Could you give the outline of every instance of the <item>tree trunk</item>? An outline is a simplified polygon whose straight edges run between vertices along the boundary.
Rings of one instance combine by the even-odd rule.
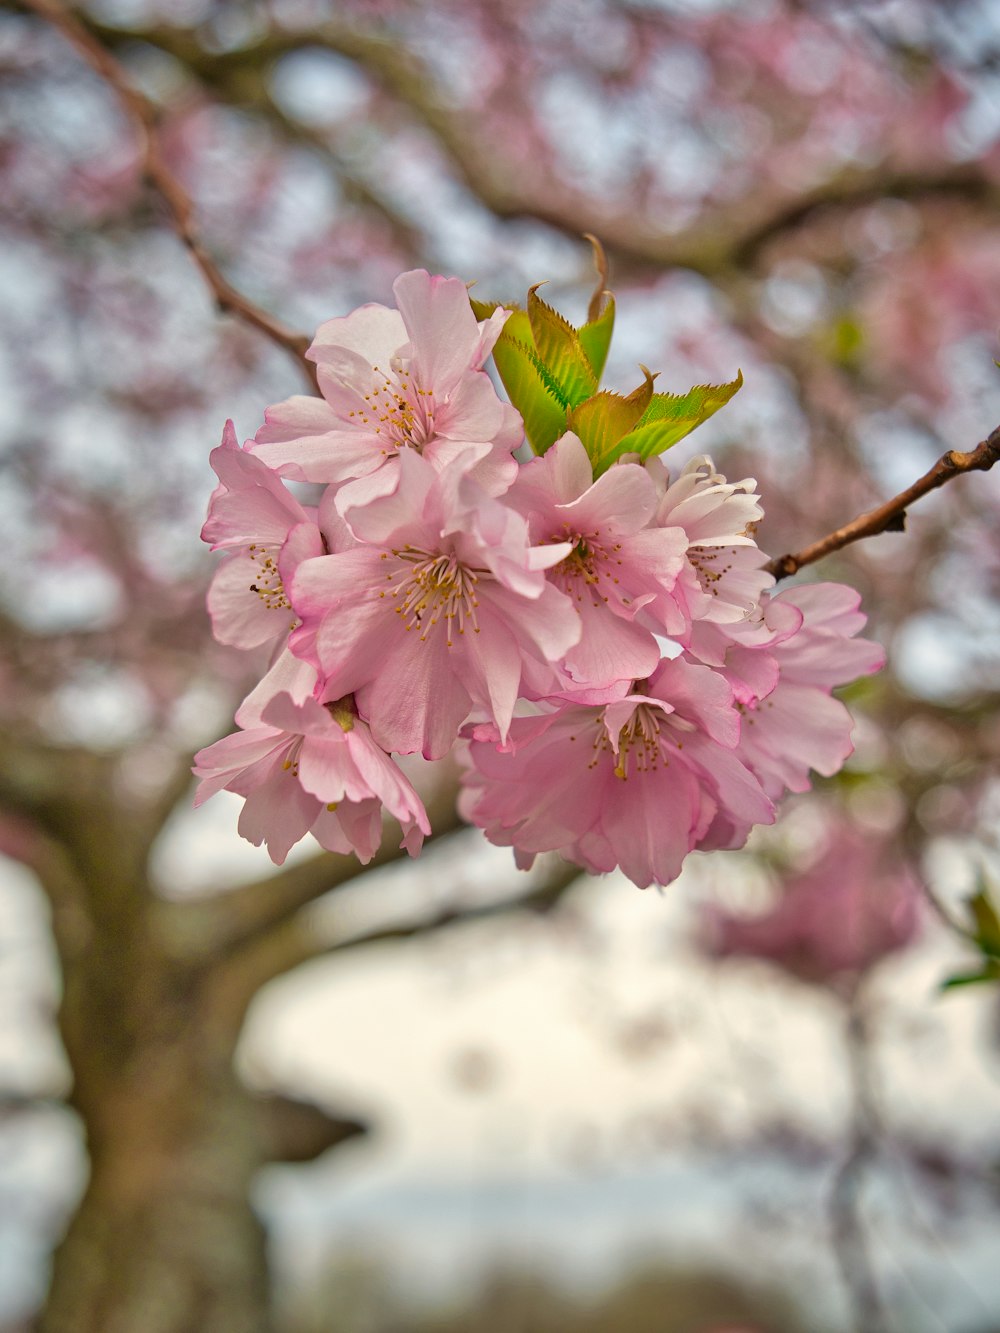
[[[83,1119],[91,1163],[89,1186],[55,1255],[49,1299],[38,1321],[39,1333],[266,1333],[270,1325],[264,1232],[250,1206],[248,1193],[253,1175],[268,1157],[253,1098],[234,1074],[233,1057],[241,1018],[228,1011],[212,965],[197,968],[171,954],[162,912],[134,862],[96,888],[92,875],[85,894],[63,895],[53,920],[63,968],[64,990],[59,1023],[75,1080],[71,1103]]]
[[[264,1233],[248,1202],[248,1186],[261,1158],[255,1139],[250,1098],[228,1071],[168,1058],[138,1077],[135,1086],[106,1104],[102,1115],[118,1124],[118,1134],[102,1146],[91,1132],[91,1182],[55,1256],[49,1300],[38,1324],[39,1333],[265,1333],[270,1328]]]

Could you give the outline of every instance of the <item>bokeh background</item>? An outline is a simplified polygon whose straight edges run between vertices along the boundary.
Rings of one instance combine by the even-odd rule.
[[[767,512],[758,540],[773,554],[796,549],[906,486],[947,449],[971,450],[1000,420],[996,338],[1000,296],[1000,19],[988,0],[432,0],[104,1],[74,6],[0,5],[0,272],[2,276],[0,825],[0,1328],[48,1333],[600,1333],[984,1332],[1000,1329],[1000,1027],[995,980],[941,989],[945,980],[995,972],[999,744],[998,477],[965,475],[912,508],[905,531],[866,541],[799,575],[854,583],[891,664],[847,695],[857,715],[856,756],[738,855],[695,856],[669,891],[641,893],[618,878],[571,880],[557,864],[525,877],[472,830],[444,834],[417,863],[366,871],[303,847],[281,872],[236,834],[237,797],[191,811],[190,753],[220,734],[261,664],[212,645],[202,604],[211,564],[197,537],[212,479],[206,460],[228,416],[248,438],[268,405],[304,387],[296,359],[215,297],[184,246],[175,205],[236,293],[298,333],[389,292],[394,275],[414,265],[476,281],[480,295],[518,301],[535,281],[569,316],[582,316],[594,281],[587,231],[604,241],[620,315],[607,382],[631,389],[641,360],[671,389],[746,376],[738,398],[675,452],[678,462],[707,448],[729,477],[757,476]],[[173,213],[150,182],[140,120],[148,110],[149,141],[175,192]],[[446,795],[449,774],[417,775]]]

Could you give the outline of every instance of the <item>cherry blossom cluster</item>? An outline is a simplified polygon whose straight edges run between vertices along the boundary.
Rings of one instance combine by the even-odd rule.
[[[461,812],[495,843],[513,847],[520,866],[551,850],[595,873],[619,868],[639,886],[672,881],[690,850],[740,847],[754,824],[772,822],[781,795],[808,789],[811,770],[832,775],[851,752],[851,716],[830,690],[882,665],[882,649],[855,637],[865,622],[852,589],[829,583],[796,586],[777,595],[753,534],[762,512],[754,481],[729,482],[702,456],[673,475],[660,459],[624,455],[597,475],[586,447],[571,430],[524,463],[521,418],[497,393],[484,367],[508,317],[503,309],[477,320],[463,282],[414,271],[395,282],[396,309],[371,304],[322,325],[311,348],[322,397],[295,396],[269,409],[255,438],[240,446],[231,423],[211,458],[218,480],[202,536],[225,556],[210,587],[209,606],[217,639],[240,648],[271,647],[271,667],[235,714],[240,730],[197,754],[198,801],[225,787],[245,797],[239,832],[280,862],[308,831],[327,849],[371,859],[381,842],[383,809],[400,821],[405,849],[415,855],[430,828],[424,806],[393,755],[440,759],[457,748],[464,770]],[[314,504],[302,503],[287,483],[315,483]]]

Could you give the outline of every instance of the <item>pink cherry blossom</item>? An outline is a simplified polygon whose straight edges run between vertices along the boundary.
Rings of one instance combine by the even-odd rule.
[[[518,465],[519,417],[497,396],[482,367],[508,316],[502,309],[478,324],[463,283],[420,271],[396,279],[396,309],[371,304],[321,326],[311,349],[323,398],[293,398],[270,409],[255,441],[240,449],[231,424],[212,460],[219,477],[203,536],[228,553],[208,596],[217,638],[242,646],[274,644],[269,668],[235,715],[241,731],[198,756],[203,795],[223,785],[246,796],[240,830],[280,860],[308,828],[327,846],[374,854],[382,805],[398,814],[416,844],[427,826],[387,755],[392,752],[444,757],[462,732],[469,739],[462,809],[525,865],[540,851],[557,851],[595,872],[619,868],[642,886],[674,879],[689,851],[740,847],[754,824],[772,821],[778,796],[808,787],[810,770],[832,774],[850,752],[850,718],[831,688],[881,664],[881,650],[854,638],[864,621],[851,591],[824,584],[770,596],[774,581],[754,537],[762,511],[753,478],[729,483],[706,456],[694,458],[672,479],[660,459],[620,460],[597,478],[582,440],[567,432],[542,456]],[[326,484],[317,508],[302,506],[282,479]]]
[[[647,471],[634,464],[616,464],[595,481],[591,461],[578,437],[568,432],[542,456],[522,466],[514,486],[504,500],[526,517],[533,543],[568,543],[570,552],[548,571],[548,580],[569,596],[581,620],[580,640],[563,659],[569,688],[579,684],[592,690],[648,676],[659,663],[660,650],[651,630],[636,623],[636,614],[660,592],[669,595],[683,565],[688,542],[681,527],[647,529],[660,497]]]
[[[401,275],[393,285],[398,310],[372,304],[321,325],[308,355],[316,364],[322,399],[296,396],[268,409],[254,448],[259,457],[284,475],[300,480],[344,483],[388,468],[390,490],[400,450],[414,450],[441,466],[471,447],[480,465],[478,480],[490,490],[505,491],[517,470],[511,452],[522,439],[519,413],[499,398],[483,367],[509,312],[498,310],[480,325],[474,317],[464,282],[415,270]],[[381,479],[378,488],[356,487],[351,499],[360,503],[387,489]]]
[[[524,518],[484,492],[468,475],[468,460],[459,459],[440,472],[412,450],[399,455],[399,484],[394,492],[346,515],[359,545],[352,550],[302,562],[292,579],[291,598],[303,625],[292,637],[293,650],[317,666],[331,695],[352,693],[382,747],[405,753],[421,750],[429,759],[444,756],[473,707],[483,709],[505,735],[525,671],[545,672],[579,639],[581,624],[567,597],[546,581],[544,570],[569,554],[568,543],[531,547]]]
[[[231,735],[200,751],[195,758],[195,774],[202,780],[195,799],[196,806],[223,788],[246,797],[238,828],[242,836],[258,846],[264,843],[273,861],[281,865],[291,847],[309,831],[327,850],[356,854],[363,863],[370,861],[381,842],[383,807],[398,819],[404,832],[403,845],[414,856],[430,828],[420,798],[390,757],[376,745],[349,698],[322,705],[312,699],[297,704],[289,695],[278,695],[264,708],[261,724]]]
[[[670,636],[687,645],[692,624],[699,620],[736,624],[753,612],[764,590],[773,586],[774,578],[763,568],[767,558],[757,547],[752,532],[763,515],[753,478],[731,483],[716,471],[710,457],[700,455],[691,460],[672,483],[666,468],[658,458],[649,459],[645,466],[659,486],[661,497],[651,526],[680,527],[687,536],[686,558],[670,594],[659,594],[642,615],[653,619]]]
[[[744,722],[739,749],[742,760],[753,770],[772,799],[777,799],[787,790],[800,793],[810,788],[810,769],[828,777],[838,771],[853,750],[851,717],[846,707],[829,693],[833,688],[880,669],[886,656],[880,645],[855,638],[867,620],[859,609],[860,597],[852,588],[833,583],[819,583],[786,589],[765,605],[765,621],[788,625],[790,612],[802,617],[794,632],[781,634],[764,650],[776,660],[780,676],[774,689],[761,698],[743,702]]]
[[[744,839],[752,824],[772,822],[774,809],[756,780],[735,755],[740,723],[728,684],[712,669],[678,660],[662,662],[644,691],[602,707],[566,706],[548,714],[513,720],[506,745],[479,728],[471,742],[462,811],[496,844],[514,846],[523,865],[539,852],[556,851],[596,873],[619,868],[640,887],[671,882],[680,871],[684,857],[704,840],[721,809],[731,829],[742,828]]]
[[[230,553],[218,568],[209,589],[208,602],[215,637],[221,642],[246,649],[286,638],[296,621],[284,589],[283,576],[302,559],[323,553],[326,547],[314,517],[289,492],[279,476],[252,454],[239,446],[232,421],[227,421],[222,442],[209,456],[220,483],[210,499],[208,516],[202,530],[202,540]]]

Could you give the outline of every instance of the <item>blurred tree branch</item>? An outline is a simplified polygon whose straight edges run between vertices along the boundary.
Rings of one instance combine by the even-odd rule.
[[[321,48],[359,65],[393,98],[411,112],[447,154],[465,185],[490,212],[500,219],[524,218],[542,222],[577,240],[585,230],[598,234],[613,257],[642,267],[685,268],[720,282],[753,265],[771,242],[811,221],[818,214],[861,207],[888,198],[914,201],[956,197],[990,209],[1000,203],[1000,185],[976,162],[936,165],[925,170],[893,169],[890,164],[844,168],[823,183],[782,197],[771,181],[744,193],[731,205],[714,205],[691,225],[671,233],[649,226],[635,209],[618,212],[601,207],[592,196],[546,180],[547,188],[504,163],[496,144],[486,142],[466,110],[451,106],[426,62],[400,42],[332,18],[306,31],[271,30],[233,51],[206,51],[195,29],[165,23],[132,30],[85,18],[90,33],[108,46],[141,40],[169,54],[225,100],[239,104],[248,98],[286,131],[293,122],[276,107],[266,89],[265,75],[284,55]]]
[[[527,912],[541,917],[551,912],[573,886],[587,876],[576,866],[557,858],[542,872],[540,880],[520,894],[483,904],[453,904],[418,920],[376,927],[358,934],[339,937],[314,928],[301,913],[281,923],[220,965],[215,980],[219,1009],[228,1011],[234,1025],[241,1021],[248,1004],[264,985],[308,962],[387,943],[418,939],[466,924],[508,918]]]
[[[373,871],[407,859],[407,853],[388,835],[368,865],[362,867],[355,857],[323,851],[209,900],[190,904],[166,904],[165,928],[169,933],[172,949],[181,957],[209,962],[233,955],[280,928],[309,903]],[[433,831],[430,841],[437,841],[464,827],[456,808],[456,789],[449,783],[426,804]]]
[[[872,1081],[871,1056],[869,1045],[869,1021],[863,985],[859,985],[847,999],[845,1039],[851,1102],[851,1140],[847,1155],[836,1174],[829,1201],[833,1246],[853,1308],[856,1328],[864,1333],[882,1333],[886,1327],[882,1302],[869,1249],[860,1202],[860,1192],[865,1172],[878,1151],[879,1124]]]
[[[138,132],[144,173],[148,181],[164,201],[172,228],[191,255],[212,293],[219,311],[236,316],[261,331],[273,342],[295,358],[312,388],[317,388],[315,368],[304,356],[311,340],[306,335],[297,333],[256,305],[229,283],[205,247],[194,220],[194,206],[190,195],[168,166],[159,138],[159,110],[153,101],[134,86],[123,68],[104,44],[97,40],[78,17],[57,0],[23,0],[24,5],[59,31],[76,49],[111,90]]]
[[[315,1103],[281,1094],[257,1094],[253,1099],[258,1131],[265,1145],[265,1151],[269,1160],[286,1163],[300,1163],[314,1160],[323,1153],[351,1139],[367,1134],[370,1128],[367,1124],[349,1117],[331,1115]]]

